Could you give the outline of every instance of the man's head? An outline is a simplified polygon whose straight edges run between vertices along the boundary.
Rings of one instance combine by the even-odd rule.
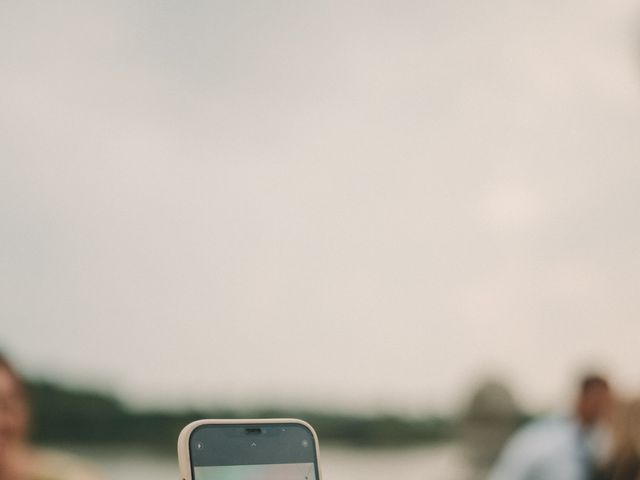
[[[580,422],[586,426],[590,426],[607,417],[611,411],[612,401],[612,393],[608,381],[602,376],[595,374],[590,374],[583,377],[580,383],[576,407],[576,414]]]

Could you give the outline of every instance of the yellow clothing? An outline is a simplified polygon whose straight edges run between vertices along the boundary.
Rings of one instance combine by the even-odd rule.
[[[34,454],[32,463],[29,469],[30,474],[28,480],[100,480],[101,476],[90,464],[72,455],[56,451],[39,449]]]

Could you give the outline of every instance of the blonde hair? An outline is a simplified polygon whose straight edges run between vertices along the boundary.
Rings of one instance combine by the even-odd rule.
[[[628,478],[630,473],[640,471],[640,397],[629,401],[622,401],[616,406],[613,421],[614,450],[613,455],[613,480]]]

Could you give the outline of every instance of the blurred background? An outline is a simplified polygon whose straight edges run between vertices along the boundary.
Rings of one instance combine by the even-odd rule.
[[[176,479],[175,439],[181,426],[198,417],[300,416],[318,427],[326,479],[479,479],[510,432],[530,417],[571,407],[576,378],[587,368],[603,370],[622,395],[640,394],[638,368],[640,257],[640,174],[639,97],[640,12],[636,1],[505,1],[294,2],[268,1],[3,2],[0,8],[0,296],[2,311],[0,347],[28,383],[33,413],[32,440],[37,444],[73,452],[93,463],[108,479]]]

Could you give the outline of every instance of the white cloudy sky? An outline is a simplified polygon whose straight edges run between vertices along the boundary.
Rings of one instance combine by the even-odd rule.
[[[375,408],[454,408],[473,382],[493,371],[507,379],[529,405],[540,408],[560,401],[578,369],[593,364],[607,368],[624,389],[640,388],[637,360],[640,343],[640,134],[640,11],[632,0],[484,1],[433,0],[421,2],[302,2],[290,1],[218,2],[3,2],[0,10],[0,296],[2,324],[0,343],[27,373],[115,389],[132,403],[150,405],[245,401]]]

